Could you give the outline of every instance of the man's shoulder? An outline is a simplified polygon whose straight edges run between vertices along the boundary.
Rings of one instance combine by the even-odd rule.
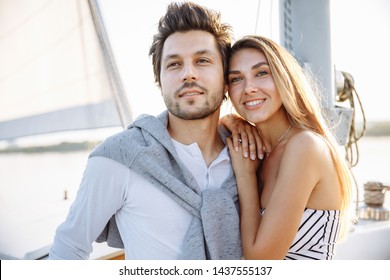
[[[96,156],[104,157],[112,159],[116,161],[122,162],[123,156],[128,157],[135,153],[136,147],[140,146],[133,144],[141,141],[139,135],[139,131],[135,128],[128,128],[111,136],[107,138],[103,141],[90,153],[89,158]]]
[[[137,128],[131,127],[128,128],[123,130],[110,136],[103,141],[101,142],[99,146],[104,147],[114,147],[120,145],[122,145],[126,143],[132,139],[134,139],[134,137],[131,137],[135,134],[137,134]]]
[[[120,162],[126,161],[131,161],[142,150],[153,143],[164,140],[167,133],[163,121],[160,116],[157,117],[145,114],[140,116],[125,129],[109,137],[99,144],[91,153],[89,157],[97,156],[101,156],[110,158]]]
[[[130,124],[125,129],[110,136],[103,141],[100,146],[112,147],[113,146],[115,147],[119,145],[122,146],[128,144],[134,144],[134,142],[139,142],[142,138],[142,130],[150,124],[156,122],[157,118],[154,116],[145,114],[141,114],[135,121]]]

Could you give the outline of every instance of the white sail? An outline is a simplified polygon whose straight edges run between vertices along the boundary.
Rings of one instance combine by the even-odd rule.
[[[4,140],[31,135],[61,131],[88,129],[126,125],[131,120],[129,107],[121,86],[107,40],[105,40],[105,31],[100,19],[98,7],[95,1],[79,0],[15,0],[11,1],[0,0],[0,140]]]

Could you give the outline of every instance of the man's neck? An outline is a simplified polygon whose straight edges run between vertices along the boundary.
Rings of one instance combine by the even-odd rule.
[[[197,143],[202,153],[204,159],[208,167],[215,159],[216,159],[221,151],[225,146],[218,132],[218,128],[219,114],[216,113],[204,119],[196,120],[184,120],[176,117],[169,113],[168,126],[168,131],[172,138],[177,141],[183,144],[188,145],[195,143]]]

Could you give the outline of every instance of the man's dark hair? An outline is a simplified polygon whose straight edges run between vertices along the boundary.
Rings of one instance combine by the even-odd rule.
[[[232,39],[231,33],[232,29],[230,25],[221,23],[220,20],[220,13],[214,11],[194,3],[190,2],[186,2],[180,3],[174,2],[168,5],[166,14],[160,20],[158,26],[158,33],[154,36],[152,44],[149,51],[149,54],[152,58],[155,81],[161,88],[161,82],[160,77],[162,53],[165,40],[171,35],[176,32],[184,32],[194,30],[199,30],[211,33],[214,37],[222,58],[225,81],[227,80],[228,66],[228,55]]]

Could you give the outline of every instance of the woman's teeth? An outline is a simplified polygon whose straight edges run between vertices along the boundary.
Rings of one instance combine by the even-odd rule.
[[[250,101],[245,103],[246,106],[250,107],[258,105],[264,102],[264,100],[257,100],[253,101]]]

